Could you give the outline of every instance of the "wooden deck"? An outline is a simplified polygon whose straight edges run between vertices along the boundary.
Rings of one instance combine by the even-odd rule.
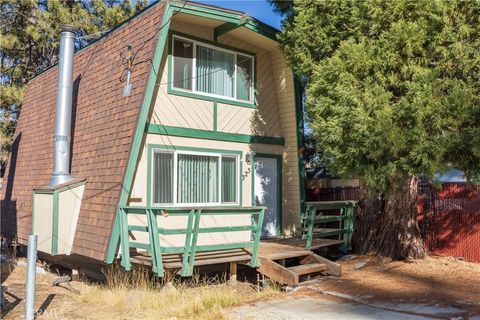
[[[251,258],[251,254],[244,249],[228,249],[226,250],[197,252],[195,258],[195,267],[200,266],[228,263],[234,263],[245,264],[249,262]],[[173,270],[180,269],[182,265],[183,254],[162,254],[163,265],[165,269]],[[145,266],[152,266],[152,260],[150,254],[143,252],[131,252],[131,260],[133,264]]]
[[[263,241],[259,243],[258,257],[260,265],[257,271],[282,284],[296,285],[300,282],[300,278],[306,275],[322,272],[326,272],[330,274],[339,276],[341,273],[341,268],[336,264],[326,259],[315,254],[311,251],[304,248],[306,240],[294,239],[281,239],[283,240]],[[194,267],[219,264],[230,264],[230,270],[232,270],[232,265],[241,264],[248,265],[251,259],[251,249],[228,249],[224,250],[196,252]],[[162,254],[163,267],[167,270],[175,272],[182,268],[183,254]],[[152,260],[150,255],[145,252],[131,252],[131,262],[136,265],[148,266],[152,266]],[[316,239],[315,246],[318,248],[326,247],[343,243],[342,241],[325,239]],[[285,262],[290,259],[297,261],[297,265],[286,267]]]

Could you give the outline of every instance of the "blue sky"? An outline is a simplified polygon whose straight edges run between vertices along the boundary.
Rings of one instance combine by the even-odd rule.
[[[213,5],[225,8],[230,9],[241,11],[246,13],[253,17],[278,29],[280,29],[281,25],[281,16],[277,15],[272,9],[272,8],[266,0],[242,0],[244,1],[233,0],[229,1],[225,0],[193,0],[200,3]]]

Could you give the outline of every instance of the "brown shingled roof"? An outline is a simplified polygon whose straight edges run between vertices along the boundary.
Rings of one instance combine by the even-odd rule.
[[[71,172],[74,177],[87,179],[74,244],[73,252],[100,260],[104,260],[116,206],[117,206],[138,116],[142,101],[152,58],[159,33],[155,34],[162,22],[165,3],[161,2],[152,6],[117,29],[93,44],[76,53],[74,57],[74,83]],[[1,212],[2,233],[9,235],[17,235],[19,242],[25,244],[27,237],[31,230],[32,200],[32,189],[48,184],[53,168],[53,142],[57,77],[58,67],[53,67],[31,80],[28,85],[17,128],[12,152],[5,175],[5,184],[1,192],[2,205]],[[142,62],[136,65],[132,75],[132,88],[130,97],[123,97],[124,82],[119,80],[124,68],[121,61],[120,53],[129,43],[135,51],[142,48],[136,56],[135,63]]]

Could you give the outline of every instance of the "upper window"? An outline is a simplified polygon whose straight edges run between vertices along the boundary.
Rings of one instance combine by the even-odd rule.
[[[199,42],[177,37],[173,37],[173,87],[179,89],[186,90],[204,95],[224,98],[248,102],[252,102],[253,90],[253,57],[251,56],[220,48],[215,47]]]
[[[185,151],[161,150],[154,150],[152,162],[153,160],[152,199],[154,204],[171,205],[205,205],[238,204],[239,200],[239,156],[230,154],[205,153]]]

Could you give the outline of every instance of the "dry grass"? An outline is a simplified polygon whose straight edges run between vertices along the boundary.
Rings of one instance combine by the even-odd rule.
[[[83,285],[80,293],[72,303],[75,312],[65,312],[72,309],[66,305],[61,308],[49,309],[38,319],[73,319],[77,318],[88,319],[206,319],[230,319],[224,310],[231,307],[280,294],[281,288],[277,286],[272,286],[259,292],[251,285],[239,282],[235,285],[230,285],[227,281],[225,275],[218,277],[201,277],[197,275],[187,280],[172,279],[168,282],[152,279],[145,269],[135,269],[130,272],[124,272],[120,267],[111,267],[105,271],[107,281],[103,284],[94,284]]]

